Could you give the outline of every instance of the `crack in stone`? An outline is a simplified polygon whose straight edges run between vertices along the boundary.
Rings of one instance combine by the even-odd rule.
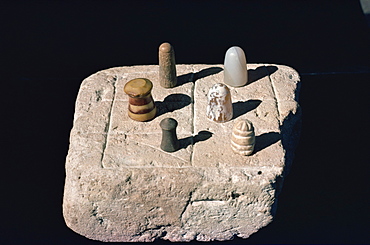
[[[195,92],[195,78],[194,67],[192,64],[191,68],[191,72],[192,74],[190,80],[192,84],[191,95],[192,104],[191,102],[192,109],[191,110],[192,116],[191,133],[192,136],[194,136],[195,120],[195,98],[194,94]],[[194,141],[192,137],[192,146],[190,156],[190,165],[193,165],[194,151]]]
[[[205,199],[200,199],[192,201],[192,203],[201,202],[226,202],[230,200],[231,199],[226,200],[220,199],[211,199],[213,198],[209,199],[207,198]]]
[[[104,222],[104,218],[99,215],[98,208],[99,208],[97,204],[93,203],[92,206],[93,204],[93,210],[91,212],[91,216],[94,217],[99,224],[103,224]]]
[[[108,114],[108,122],[107,122],[104,130],[105,136],[105,140],[104,140],[102,152],[100,161],[101,163],[101,167],[104,168],[103,160],[105,155],[105,151],[107,147],[109,134],[108,134],[111,122],[111,115],[113,108],[116,95],[116,86],[117,76],[114,76],[112,81],[113,91],[113,98],[111,102],[110,108]]]
[[[156,227],[152,228],[146,228],[142,231],[141,231],[136,235],[134,236],[139,237],[140,237],[144,235],[147,232],[151,233],[153,235],[152,238],[157,239],[165,236],[168,233],[165,230],[165,228],[173,226],[170,224],[166,225],[157,225]],[[153,234],[153,233],[157,233],[158,234]]]
[[[278,118],[279,126],[281,126],[282,125],[281,120],[281,118],[280,113],[278,100],[276,94],[276,89],[270,75],[272,74],[268,71],[268,70],[266,66],[264,66],[267,71],[269,80],[272,88],[275,100],[276,108],[277,108]]]
[[[190,205],[191,205],[192,202],[191,201],[193,194],[195,191],[194,189],[193,192],[192,190],[189,194],[189,197],[185,205],[185,206],[180,215],[180,219],[182,222],[183,216],[183,215],[188,207]]]

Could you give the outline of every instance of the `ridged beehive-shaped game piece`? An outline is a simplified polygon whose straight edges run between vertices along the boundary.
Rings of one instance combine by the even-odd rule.
[[[240,120],[236,122],[233,128],[231,139],[231,147],[234,152],[238,154],[247,156],[252,154],[254,149],[255,143],[255,137],[254,128],[252,124],[249,120],[243,119],[245,120]]]

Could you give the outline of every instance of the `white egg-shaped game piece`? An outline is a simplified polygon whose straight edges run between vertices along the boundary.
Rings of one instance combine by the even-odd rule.
[[[226,122],[232,119],[233,115],[233,112],[231,96],[229,88],[224,84],[218,83],[219,84],[214,84],[210,89],[207,96],[208,104],[207,102],[207,107],[206,116],[211,120],[217,122]]]
[[[240,120],[236,122],[233,128],[231,139],[231,147],[234,152],[238,154],[247,156],[252,154],[254,150],[255,142],[255,135],[254,128],[252,124],[249,120],[243,119],[245,120]]]
[[[233,46],[226,51],[224,62],[224,83],[233,87],[240,87],[246,85],[248,81],[247,71],[246,58],[244,51],[239,47],[235,46]]]

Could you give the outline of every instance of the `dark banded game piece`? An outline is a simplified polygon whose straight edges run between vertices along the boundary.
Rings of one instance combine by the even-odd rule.
[[[152,97],[151,92],[153,86],[152,82],[148,79],[142,78],[138,78],[130,81],[125,84],[124,88],[124,92],[129,96],[128,113],[129,117],[134,120],[142,122],[151,120],[155,117],[156,113],[156,108]]]
[[[160,148],[165,151],[168,152],[174,152],[178,150],[180,146],[179,141],[176,134],[176,128],[178,124],[176,120],[172,118],[165,118],[160,122],[160,126],[162,130],[162,138]]]

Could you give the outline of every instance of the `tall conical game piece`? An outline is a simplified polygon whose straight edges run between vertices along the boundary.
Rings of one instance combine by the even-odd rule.
[[[162,44],[161,44],[159,48],[159,77],[160,85],[165,88],[172,88],[176,86],[177,82],[176,67],[174,50],[171,44],[170,44],[166,42]]]

